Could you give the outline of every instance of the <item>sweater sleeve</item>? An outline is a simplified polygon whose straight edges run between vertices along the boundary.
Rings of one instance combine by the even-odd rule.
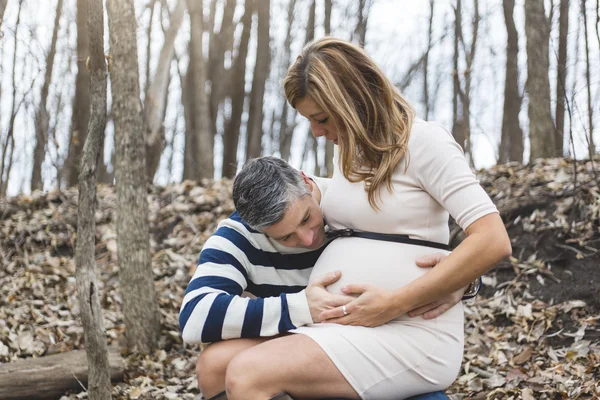
[[[240,247],[239,240],[248,240],[242,235],[236,235],[235,241],[228,232],[228,228],[220,227],[215,234],[207,240],[200,255],[198,266],[186,290],[179,317],[179,322],[183,340],[191,344],[213,342],[227,339],[261,337],[273,336],[312,322],[304,289],[297,293],[282,293],[276,297],[250,298],[241,296],[250,283],[249,276],[250,266]]]
[[[496,207],[482,187],[468,164],[461,147],[447,130],[437,123],[428,122],[419,124],[419,128],[414,131],[415,137],[414,153],[409,154],[409,165],[415,162],[416,175],[422,187],[440,204],[449,212],[463,230],[478,219],[488,214],[498,212]]]

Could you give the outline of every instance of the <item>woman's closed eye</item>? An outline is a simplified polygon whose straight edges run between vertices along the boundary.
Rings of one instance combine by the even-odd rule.
[[[318,122],[316,123],[323,124],[327,123],[329,118],[327,117],[326,118],[319,120],[315,120]]]

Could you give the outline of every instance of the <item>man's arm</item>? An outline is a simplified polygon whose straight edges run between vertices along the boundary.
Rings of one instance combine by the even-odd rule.
[[[306,289],[298,291],[298,287],[306,287],[309,278],[303,271],[285,270],[274,271],[272,267],[252,264],[243,249],[248,252],[261,252],[251,243],[257,244],[253,237],[252,243],[248,240],[249,232],[234,229],[230,226],[221,226],[214,235],[209,238],[203,247],[197,269],[186,290],[179,317],[180,327],[184,341],[189,343],[212,342],[226,339],[241,338],[270,337],[312,322],[318,322],[318,316],[323,310],[345,304],[354,298],[329,294],[325,288],[339,279],[341,274],[328,274],[313,281]],[[240,296],[248,287],[257,289],[256,294],[267,286],[271,286],[269,291],[274,297],[245,298]],[[252,280],[258,277],[263,284],[268,281],[269,285],[259,285]]]
[[[272,336],[312,322],[311,316],[304,290],[298,293],[282,293],[278,296],[252,299],[240,297],[248,285],[248,262],[239,248],[223,234],[218,236],[219,231],[230,228],[219,228],[216,234],[208,239],[201,253],[197,269],[186,290],[180,313],[179,319],[183,340],[188,343],[212,342],[227,339]]]

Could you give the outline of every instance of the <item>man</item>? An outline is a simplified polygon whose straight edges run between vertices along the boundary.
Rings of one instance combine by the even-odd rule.
[[[214,342],[201,352],[196,369],[200,389],[205,397],[224,398],[228,365],[237,354],[254,346],[303,325],[322,322],[321,313],[332,308],[347,305],[354,297],[329,294],[325,288],[342,277],[339,272],[315,278],[309,285],[308,280],[313,266],[326,245],[325,226],[319,204],[327,187],[328,179],[307,177],[281,160],[273,157],[263,157],[249,162],[235,179],[233,194],[236,209],[247,217],[243,221],[237,211],[220,223],[218,229],[206,242],[201,253],[197,269],[187,288],[180,315],[180,324],[184,341],[191,343]],[[411,316],[422,315],[426,318],[435,318],[460,301],[464,289],[450,296],[411,312]],[[444,257],[439,255],[418,260],[420,267],[432,267]],[[251,203],[264,205],[258,214],[248,211]],[[446,398],[442,393],[418,396],[422,399]],[[243,292],[249,292],[257,298],[242,297]],[[269,188],[254,191],[255,187]]]

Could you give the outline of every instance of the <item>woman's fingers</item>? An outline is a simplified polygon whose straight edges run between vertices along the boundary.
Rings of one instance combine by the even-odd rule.
[[[335,318],[340,318],[345,316],[342,305],[322,312],[319,316],[319,318],[323,321],[329,320]],[[326,321],[329,322],[334,322],[332,321]]]

